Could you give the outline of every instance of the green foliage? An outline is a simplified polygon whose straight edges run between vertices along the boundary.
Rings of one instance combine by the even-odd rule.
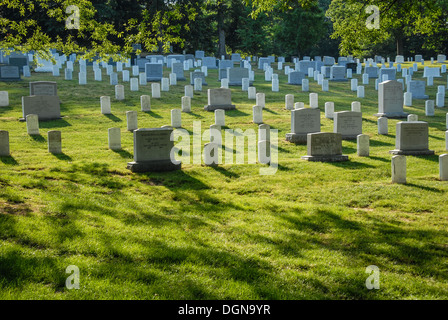
[[[397,47],[397,54],[403,54],[404,42],[407,38],[422,35],[428,39],[427,44],[434,42],[440,43],[447,38],[440,38],[441,30],[446,30],[446,16],[437,0],[416,1],[408,0],[404,1],[382,0],[361,1],[351,0],[347,1],[339,0],[333,0],[327,12],[327,15],[333,23],[334,31],[332,37],[341,40],[340,46],[341,54],[351,54],[362,57],[368,56],[374,54],[373,49],[384,43],[387,43],[391,39],[395,40]],[[379,29],[367,29],[366,24],[367,18],[372,14],[365,11],[368,5],[374,5],[378,7],[380,11],[380,20]],[[433,43],[431,47],[436,47]],[[437,37],[434,35],[438,33]]]
[[[279,55],[295,55],[302,56],[310,52],[310,49],[324,36],[326,29],[326,23],[324,19],[324,13],[319,6],[315,5],[305,10],[299,6],[287,11],[279,11],[275,18],[274,27],[274,36],[276,51],[275,53]]]
[[[149,3],[138,5],[132,1],[118,0],[109,2],[105,5],[94,1],[95,5],[91,1],[83,0],[70,1],[66,0],[58,0],[52,1],[44,0],[30,1],[7,0],[0,2],[0,35],[3,40],[0,44],[0,49],[7,51],[36,51],[38,56],[48,58],[50,48],[54,48],[65,54],[76,52],[86,53],[80,58],[90,59],[96,56],[108,61],[110,57],[117,59],[119,52],[128,57],[132,51],[132,44],[141,42],[146,50],[151,51],[161,47],[165,53],[169,51],[170,44],[176,43],[183,45],[183,40],[180,36],[181,29],[179,23],[183,19],[193,20],[196,15],[195,10],[188,5],[180,2],[175,3],[160,1],[161,6],[151,7]],[[67,30],[65,22],[69,15],[65,10],[68,5],[75,5],[79,8],[80,16],[79,29]]]

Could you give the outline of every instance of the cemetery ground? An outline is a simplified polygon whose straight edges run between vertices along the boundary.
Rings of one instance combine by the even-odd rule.
[[[0,91],[9,91],[10,107],[0,108],[0,129],[9,131],[11,157],[0,157],[0,299],[448,299],[448,183],[439,181],[438,156],[445,153],[445,108],[436,108],[434,117],[425,117],[425,101],[413,99],[413,107],[404,107],[405,112],[417,114],[420,120],[429,122],[429,146],[437,155],[431,156],[407,157],[407,184],[391,184],[391,153],[395,145],[395,125],[399,120],[389,119],[389,135],[377,135],[378,96],[371,78],[363,99],[350,90],[350,82],[330,82],[330,92],[325,92],[310,78],[310,92],[318,92],[323,132],[333,132],[333,121],[324,117],[324,102],[335,102],[335,111],[350,110],[351,101],[361,101],[363,116],[363,133],[370,135],[370,158],[356,155],[356,141],[343,141],[343,154],[349,155],[350,161],[341,163],[319,163],[300,160],[306,153],[306,146],[285,142],[285,135],[290,131],[290,111],[285,109],[285,94],[294,94],[294,101],[309,104],[309,92],[301,92],[301,86],[287,85],[287,76],[279,70],[280,92],[271,92],[271,82],[264,82],[264,72],[254,67],[257,92],[266,92],[266,107],[263,111],[263,121],[279,131],[279,169],[274,175],[259,175],[260,164],[224,164],[214,167],[184,163],[181,171],[162,173],[133,173],[125,167],[133,157],[133,134],[126,130],[126,111],[138,110],[138,128],[146,128],[170,125],[170,110],[180,107],[186,81],[180,81],[157,99],[151,98],[151,112],[140,112],[140,95],[151,94],[151,85],[141,86],[139,92],[130,92],[129,83],[125,83],[126,100],[118,102],[103,68],[103,82],[94,81],[92,69],[88,66],[88,84],[79,87],[75,69],[73,81],[38,72],[20,82],[0,83]],[[40,123],[40,136],[28,136],[25,122],[17,121],[21,116],[21,97],[29,94],[28,81],[57,81],[63,119]],[[214,113],[202,110],[207,103],[207,88],[220,88],[217,70],[210,70],[202,92],[195,92],[192,101],[192,113],[182,113],[182,127],[191,132],[193,121],[201,121],[204,130],[214,123]],[[232,101],[237,110],[226,111],[226,128],[258,129],[252,122],[252,106],[256,104],[239,87],[232,87]],[[47,134],[49,130],[61,130],[63,155],[53,155],[47,151]],[[108,150],[107,130],[112,127],[121,127],[122,151]],[[65,269],[75,264],[80,270],[80,289],[67,290]],[[369,265],[376,265],[380,272],[380,289],[367,290],[365,283],[369,275],[365,271]],[[102,95],[111,96],[112,116],[101,115],[100,100]],[[434,100],[438,85],[447,85],[445,75],[425,91]],[[422,76],[423,66],[419,65],[418,79]],[[411,68],[413,63],[405,63],[402,67]],[[362,84],[361,74],[354,77]]]

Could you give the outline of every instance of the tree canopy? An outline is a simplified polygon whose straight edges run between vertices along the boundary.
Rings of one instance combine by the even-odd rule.
[[[80,58],[100,57],[104,60],[118,57],[117,53],[129,58],[133,50],[133,44],[141,44],[144,52],[157,52],[161,53],[203,50],[209,55],[219,56],[233,52],[254,55],[274,54],[287,56],[351,54],[360,57],[370,56],[374,54],[401,54],[445,52],[448,48],[448,0],[279,0],[63,0],[1,0],[0,5],[0,49],[4,51],[34,51],[44,58],[49,57],[50,49],[56,49],[64,54],[83,53]],[[372,12],[366,11],[366,7],[374,5],[379,9],[379,28],[369,28],[366,24],[372,17]]]
[[[446,34],[447,20],[447,0],[424,0],[420,1],[406,0],[371,0],[367,1],[343,0],[333,0],[327,13],[333,24],[334,32],[332,37],[340,40],[340,48],[341,54],[352,54],[360,57],[370,55],[380,46],[392,42],[396,43],[396,54],[404,54],[406,43],[410,43],[412,38],[420,38],[421,47],[434,50],[446,50],[446,46],[441,45],[446,39]],[[365,25],[372,12],[366,12],[366,8],[373,5],[379,9],[379,28],[369,28]]]

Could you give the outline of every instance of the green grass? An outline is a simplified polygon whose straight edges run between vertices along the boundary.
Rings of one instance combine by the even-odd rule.
[[[34,138],[26,134],[26,123],[17,121],[21,116],[21,97],[29,94],[28,81],[56,79],[49,74],[35,74],[19,83],[0,83],[0,89],[9,91],[10,107],[0,108],[0,130],[9,130],[11,157],[0,157],[0,299],[448,299],[448,239],[447,202],[448,184],[438,180],[438,155],[445,152],[445,109],[436,108],[435,117],[425,117],[424,100],[414,100],[414,106],[405,108],[406,112],[418,114],[420,120],[429,122],[430,146],[437,156],[407,157],[408,184],[391,184],[391,156],[388,151],[394,149],[396,120],[389,119],[389,135],[379,136],[376,127],[377,97],[373,80],[366,88],[366,98],[358,99],[348,83],[330,83],[330,92],[322,92],[316,82],[310,81],[310,92],[318,92],[323,132],[331,132],[333,122],[323,116],[324,102],[335,101],[335,111],[350,110],[351,101],[361,101],[363,113],[363,130],[371,139],[370,158],[356,156],[356,141],[343,141],[343,151],[351,160],[345,163],[312,163],[300,160],[307,148],[285,142],[285,134],[290,132],[290,112],[284,109],[284,95],[291,93],[308,106],[308,93],[301,93],[301,87],[286,85],[287,77],[280,71],[280,93],[272,92],[262,73],[255,68],[257,92],[266,92],[264,122],[279,130],[279,169],[274,176],[259,175],[260,164],[222,165],[215,168],[189,163],[179,172],[133,174],[125,166],[133,157],[133,136],[126,129],[126,110],[137,110],[139,127],[157,127],[170,124],[170,109],[180,108],[185,82],[173,87],[159,99],[152,99],[152,112],[140,112],[139,95],[150,94],[150,84],[133,93],[125,83],[126,101],[118,102],[104,72],[102,83],[94,82],[90,66],[87,86],[57,78],[63,120],[40,122],[40,136]],[[209,70],[208,86],[194,96],[191,114],[182,114],[182,127],[192,132],[193,121],[201,121],[203,130],[214,123],[214,114],[202,110],[207,101],[206,88],[220,87],[216,70]],[[237,87],[232,87],[232,100],[238,110],[226,112],[226,126],[231,129],[258,129],[252,122],[252,101]],[[46,133],[50,130],[62,130],[63,155],[48,154]],[[122,130],[122,151],[114,152],[107,147],[107,128],[119,126]],[[377,265],[380,271],[380,290],[368,290],[364,284],[369,275],[364,271],[368,265]],[[80,289],[67,290],[65,268],[74,264],[80,268]],[[111,95],[113,116],[105,116],[100,113],[99,97],[103,95]],[[434,100],[438,85],[447,85],[445,75],[426,90]],[[414,78],[422,76],[423,66],[419,65],[419,71]]]

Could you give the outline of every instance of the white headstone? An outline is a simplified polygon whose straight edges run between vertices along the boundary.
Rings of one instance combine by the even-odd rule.
[[[58,66],[57,65],[53,65],[53,68],[52,75],[55,76],[59,77],[60,75],[60,71]]]
[[[325,79],[322,82],[322,91],[324,92],[328,92],[329,90],[329,80]]]
[[[361,134],[357,136],[357,152],[358,156],[363,157],[369,157],[369,150],[370,142],[370,138],[369,136],[364,134]]]
[[[140,98],[141,110],[142,112],[146,112],[151,110],[151,97],[148,95],[142,95]]]
[[[392,183],[406,184],[406,156],[400,155],[396,155],[392,157],[392,163],[391,161],[392,169]]]
[[[357,112],[361,112],[361,103],[357,101],[355,101],[351,103],[351,111]]]
[[[193,86],[191,85],[185,85],[184,90],[184,95],[186,96],[190,96],[188,97],[193,98]]]
[[[448,151],[448,129],[445,133],[445,137],[446,143],[445,142],[446,146],[445,144],[445,150]]]
[[[378,129],[378,134],[383,135],[388,135],[388,118],[386,117],[379,117],[377,121]]]
[[[194,91],[202,91],[202,78],[194,78]]]
[[[84,72],[79,72],[78,76],[79,80],[79,85],[86,85],[87,83],[86,73]]]
[[[109,128],[108,131],[108,139],[109,149],[114,150],[120,150],[121,148],[121,132],[120,128]]]
[[[140,73],[139,74],[139,85],[144,86],[148,85],[147,84],[147,82],[146,73],[142,72]]]
[[[346,70],[347,78],[350,79],[353,77],[353,70],[349,68]]]
[[[309,90],[309,80],[307,79],[303,79],[302,82],[302,92],[308,92]]]
[[[414,114],[409,114],[407,118],[408,123],[409,122],[418,121],[418,115]]]
[[[139,75],[139,66],[137,65],[133,66],[132,67],[132,76],[134,76],[135,77]]]
[[[176,73],[170,73],[169,75],[169,79],[170,85],[177,85],[177,77]]]
[[[434,116],[435,108],[434,100],[427,100],[425,103],[425,115],[428,116]]]
[[[310,108],[316,109],[319,108],[318,101],[318,94],[316,93],[310,93],[309,96],[309,104]]]
[[[322,85],[324,79],[324,75],[320,73],[319,72],[317,80],[318,84],[318,85]]]
[[[0,107],[8,107],[9,105],[9,95],[7,91],[0,91]]]
[[[38,115],[34,114],[27,114],[26,117],[27,133],[30,135],[39,135],[39,126]]]
[[[262,164],[269,164],[271,160],[270,159],[270,141],[262,140],[258,142],[258,162]]]
[[[256,87],[248,87],[248,99],[252,100],[255,99],[256,99]]]
[[[444,154],[440,156],[439,157],[439,176],[441,181],[448,181],[448,154]]]
[[[23,76],[25,77],[29,77],[31,76],[30,67],[25,65],[24,67],[23,65]]]
[[[270,141],[270,126],[267,124],[260,124],[258,127],[258,141]]]
[[[445,106],[445,96],[444,92],[442,93],[437,93],[436,96],[436,106],[439,108],[441,108]]]
[[[204,145],[203,156],[204,164],[207,166],[214,166],[218,165],[219,161],[219,152],[218,154],[219,147],[217,144],[213,143],[207,143]]]
[[[111,114],[111,107],[110,96],[101,96],[100,99],[101,113],[104,114]]]
[[[62,154],[61,131],[54,130],[50,130],[47,134],[48,148],[48,152],[52,153],[53,154]]]
[[[261,106],[263,109],[265,106],[265,93],[257,93],[256,96],[256,105]]]
[[[305,108],[305,106],[304,102],[296,102],[298,103],[294,103],[294,110]]]
[[[248,90],[250,83],[249,78],[242,78],[242,91],[248,91]]]
[[[191,98],[188,96],[183,96],[181,99],[181,108],[182,112],[189,113],[191,112]]]
[[[279,92],[279,80],[277,79],[272,79],[272,91],[275,92]]]
[[[292,94],[289,94],[285,95],[285,109],[289,110],[293,110],[294,108],[294,95]]]
[[[334,102],[326,102],[325,105],[325,117],[329,119],[333,119],[334,117]]]
[[[228,89],[229,87],[229,82],[228,78],[225,78],[221,79],[221,88],[223,88]]]
[[[161,91],[168,92],[169,90],[169,78],[167,78],[163,77],[161,80]]]
[[[138,116],[137,111],[126,111],[127,126],[127,130],[130,131],[134,131],[134,130],[138,129],[137,116]]]
[[[225,126],[225,110],[221,109],[217,109],[214,111],[215,119],[215,125],[221,126]]]
[[[122,85],[115,85],[115,98],[118,100],[123,100],[125,99],[125,95],[124,86]]]
[[[261,124],[263,123],[263,119],[262,112],[263,108],[260,106],[257,105],[253,106],[253,122],[256,124]]]
[[[131,78],[130,81],[130,91],[138,91],[139,89],[139,79],[137,78]]]
[[[357,97],[360,98],[364,98],[365,96],[365,90],[364,86],[358,86],[357,89]]]
[[[179,109],[172,109],[171,112],[171,126],[174,128],[179,128],[182,126],[181,121],[181,110]]]
[[[9,136],[9,132],[5,130],[0,130],[0,156],[10,156],[10,151]]]
[[[95,69],[94,72],[94,80],[97,81],[102,81],[102,73],[101,69]]]
[[[366,73],[365,72],[362,76],[362,84],[369,84],[369,75]]]
[[[404,106],[412,106],[412,92],[405,92],[404,95]]]
[[[351,91],[357,91],[358,83],[358,79],[351,79]]]
[[[130,74],[129,70],[123,70],[122,73],[122,81],[125,82],[129,82],[130,80]]]
[[[160,84],[161,83],[151,83],[151,86],[152,98],[159,98],[161,97]]]
[[[66,69],[68,68],[64,69],[64,79],[67,80],[72,80],[72,70],[70,69]]]

